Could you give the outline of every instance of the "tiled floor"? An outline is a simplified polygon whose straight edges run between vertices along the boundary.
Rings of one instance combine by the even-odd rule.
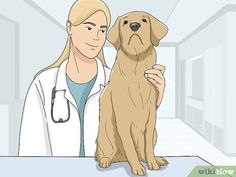
[[[158,137],[157,144],[155,148],[155,155],[171,156],[184,155],[182,156],[191,155],[197,155],[214,165],[236,165],[236,157],[229,157],[225,155],[191,128],[179,119],[157,119],[157,125]]]

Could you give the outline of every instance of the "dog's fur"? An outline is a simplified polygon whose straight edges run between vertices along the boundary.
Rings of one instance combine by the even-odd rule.
[[[155,129],[156,119],[156,107],[158,95],[157,88],[144,77],[144,71],[151,68],[156,64],[156,52],[153,46],[158,46],[159,42],[167,33],[167,27],[153,16],[145,12],[135,11],[124,15],[118,18],[108,35],[108,41],[114,45],[117,51],[116,61],[113,66],[109,81],[100,98],[100,107],[99,118],[100,122],[97,140],[96,159],[98,160],[101,167],[109,167],[113,162],[128,161],[134,174],[141,175],[145,175],[145,170],[138,160],[146,161],[149,169],[159,169],[161,165],[167,164],[167,161],[162,157],[154,157],[154,148],[157,138],[157,134]],[[141,26],[136,32],[132,31],[129,24],[137,21]],[[127,25],[123,22],[127,20]]]

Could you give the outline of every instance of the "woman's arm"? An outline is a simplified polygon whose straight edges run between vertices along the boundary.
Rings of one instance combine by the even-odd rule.
[[[21,156],[48,156],[52,155],[51,153],[49,140],[48,135],[48,130],[46,118],[46,114],[44,109],[43,102],[44,98],[40,94],[40,90],[42,94],[42,90],[37,86],[38,81],[33,81],[27,93],[24,105],[22,116],[21,128],[20,133],[19,144],[19,148],[18,155]]]

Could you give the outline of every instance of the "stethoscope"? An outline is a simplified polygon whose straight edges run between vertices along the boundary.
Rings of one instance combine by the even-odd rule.
[[[65,118],[59,118],[58,120],[54,118],[53,112],[55,99],[56,95],[56,91],[57,92],[55,88],[55,86],[52,90],[51,103],[51,117],[54,123],[62,123],[67,122],[70,118],[70,108],[68,98],[67,101],[67,107],[68,113],[67,118],[63,119]]]

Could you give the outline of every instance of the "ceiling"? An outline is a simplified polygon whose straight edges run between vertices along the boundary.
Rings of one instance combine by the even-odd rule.
[[[179,0],[179,1],[175,9],[166,23],[169,28],[169,30],[168,34],[164,39],[163,41],[174,42],[179,42],[181,41],[198,27],[211,17],[218,11],[226,5],[229,4],[236,4],[236,0]]]
[[[117,16],[121,15],[130,11],[139,10],[147,11],[148,12],[152,14],[162,21],[165,22],[167,21],[173,10],[177,4],[179,0],[144,0],[146,1],[141,0],[137,1],[138,0],[121,0],[117,1],[103,0],[108,6],[111,12],[112,19],[112,23],[114,22]],[[36,0],[31,0],[36,4],[48,13],[49,15],[53,17],[60,23],[64,26],[67,19],[68,12],[71,6],[75,1],[75,0],[60,1]]]
[[[121,0],[117,1],[105,0],[104,1],[108,6],[111,12],[112,18],[112,25],[117,17],[121,15],[130,11],[139,10],[146,11],[157,17],[157,18],[168,25],[169,31],[167,35],[163,40],[163,42],[173,43],[177,43],[184,39],[184,38],[221,8],[227,4],[236,4],[236,0],[197,0],[199,1],[191,0],[128,0]],[[56,21],[63,26],[65,26],[67,16],[71,6],[74,2],[74,0],[55,1],[41,0],[30,0],[38,6],[43,10],[51,17]]]

